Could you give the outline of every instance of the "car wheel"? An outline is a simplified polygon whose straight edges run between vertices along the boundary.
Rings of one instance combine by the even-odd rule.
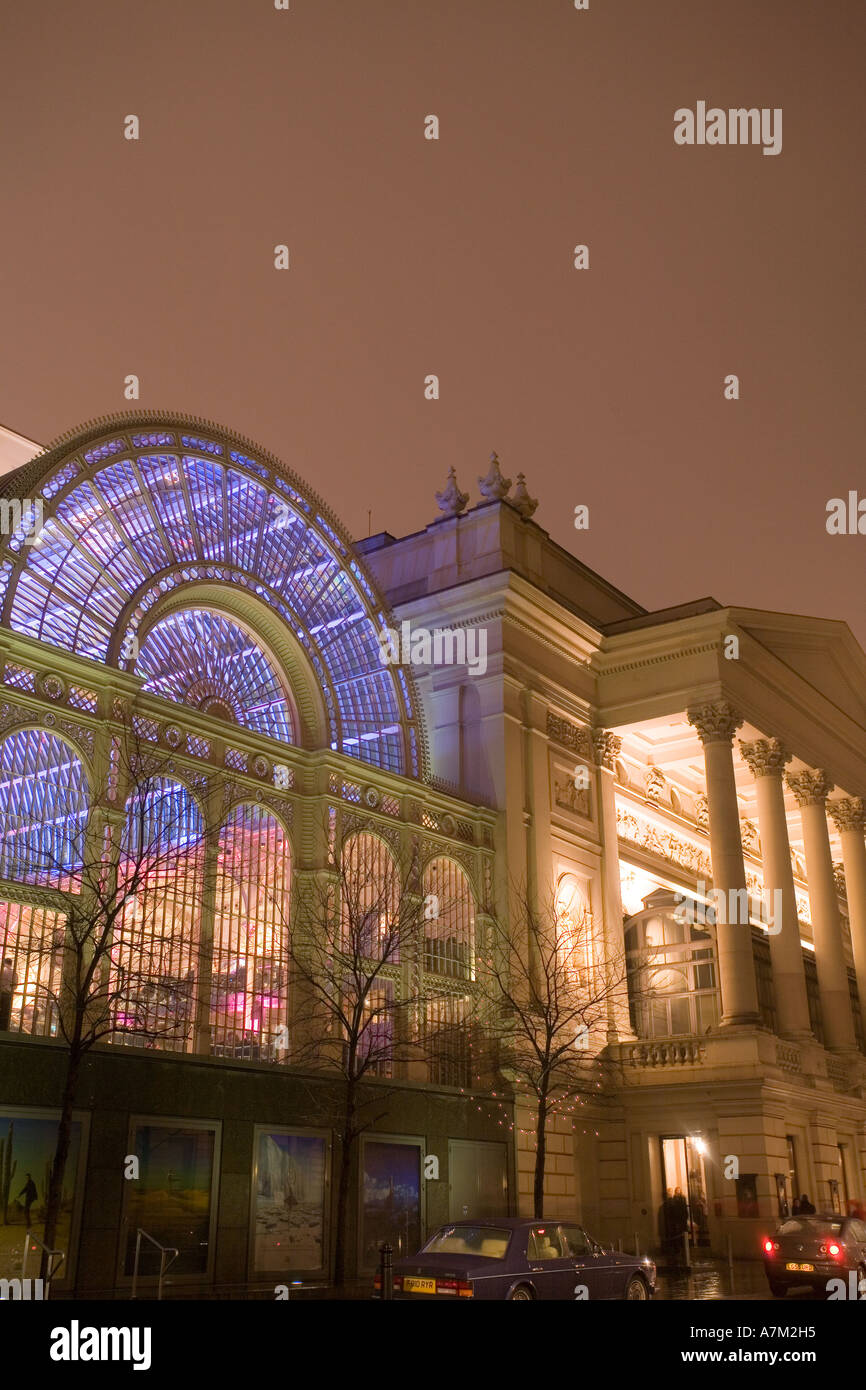
[[[519,1285],[510,1291],[507,1297],[509,1301],[534,1301],[534,1295],[531,1289],[525,1285]]]
[[[781,1282],[770,1278],[768,1281],[771,1294],[775,1297],[782,1298],[786,1296],[788,1288],[787,1284]]]
[[[626,1287],[624,1297],[627,1300],[648,1300],[648,1289],[643,1279],[638,1275],[634,1275],[629,1281]]]

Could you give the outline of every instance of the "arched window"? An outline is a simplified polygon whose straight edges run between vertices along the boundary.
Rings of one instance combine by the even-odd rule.
[[[143,642],[135,667],[136,674],[144,678],[144,690],[289,743],[296,742],[296,724],[287,694],[267,655],[243,626],[218,613],[202,609],[186,609],[169,614],[154,625]]]
[[[433,973],[469,980],[475,978],[475,905],[468,879],[461,866],[445,856],[430,861],[425,870],[423,879],[425,930],[425,969]]]
[[[385,841],[372,833],[361,832],[350,835],[343,845],[341,879],[342,968],[344,976],[344,1008],[349,1018],[358,1010],[357,1046],[369,1073],[387,1077],[393,1076],[395,1038],[395,1002],[399,981],[399,964],[406,942],[402,940],[407,919],[400,917],[400,874],[395,860]]]
[[[463,869],[451,859],[439,856],[426,866],[423,878],[425,932],[424,951],[425,984],[423,1010],[423,1023],[430,1081],[442,1085],[465,1086],[471,1082],[474,996],[456,987],[456,981],[469,982],[475,979],[475,903],[469,881]],[[449,987],[443,987],[445,979],[455,982]]]
[[[563,977],[583,989],[591,989],[594,978],[593,953],[593,929],[589,905],[587,885],[574,874],[567,871],[559,877],[556,887],[555,906],[559,953]]]
[[[79,758],[63,740],[43,730],[32,728],[9,734],[0,745],[0,878],[78,891],[84,851],[84,836],[88,807],[87,780]]]
[[[214,1052],[218,1055],[262,1057],[287,1050],[287,1010],[288,950],[291,861],[289,841],[281,822],[259,805],[243,804],[236,807],[220,829],[214,926],[211,996],[211,1022]]]
[[[631,1020],[637,1036],[648,1038],[701,1035],[718,1024],[719,1008],[713,935],[703,919],[703,908],[695,899],[659,888],[644,898],[644,909],[626,922],[625,938]]]
[[[157,776],[139,786],[128,801],[118,869],[120,892],[126,895],[112,949],[112,977],[110,989],[114,1013],[114,1041],[186,1052],[194,1048],[195,1005],[201,973],[200,938],[205,847],[202,815],[193,796],[182,783]]]

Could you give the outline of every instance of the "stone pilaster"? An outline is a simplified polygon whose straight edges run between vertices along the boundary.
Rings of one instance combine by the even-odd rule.
[[[625,976],[625,952],[615,796],[615,763],[621,747],[621,739],[609,731],[594,727],[591,732],[593,755],[597,767],[598,819],[603,855],[602,874],[604,947],[605,968],[610,972],[608,982],[607,1039],[609,1043],[635,1039],[629,1016],[627,983]]]

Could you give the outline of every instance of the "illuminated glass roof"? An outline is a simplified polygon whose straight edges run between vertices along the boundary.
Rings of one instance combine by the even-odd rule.
[[[198,582],[248,590],[280,615],[309,658],[325,700],[332,747],[379,767],[420,775],[423,756],[413,690],[405,670],[381,664],[377,633],[392,621],[338,521],[301,480],[255,446],[203,422],[149,413],[133,417],[119,416],[66,438],[4,480],[6,494],[41,502],[44,522],[35,535],[25,535],[26,523],[4,541],[0,556],[1,622],[12,629],[90,659],[123,667],[122,646],[168,591]],[[161,679],[170,698],[180,698],[167,666],[169,630],[158,624],[142,647],[142,673],[153,690]],[[249,718],[276,675],[259,662],[249,674],[249,689],[238,697]],[[258,729],[284,737],[291,728],[289,712],[272,705]],[[180,623],[172,633],[181,642],[188,633]],[[231,643],[228,624],[219,636]]]
[[[290,743],[295,742],[294,718],[284,689],[264,652],[241,626],[220,614],[195,608],[172,613],[160,620],[147,635],[133,670],[144,679],[144,690],[209,713]]]

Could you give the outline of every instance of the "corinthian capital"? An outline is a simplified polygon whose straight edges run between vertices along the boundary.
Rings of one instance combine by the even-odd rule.
[[[622,739],[609,731],[599,728],[592,728],[591,736],[594,753],[594,759],[597,765],[605,767],[610,770],[614,770],[616,761],[621,749]]]
[[[822,768],[795,774],[791,773],[786,774],[786,782],[789,788],[794,794],[799,805],[801,806],[823,803],[834,785],[827,778]]]
[[[726,700],[719,700],[687,710],[688,721],[695,728],[702,743],[723,742],[731,743],[736,730],[743,724],[743,719]]]
[[[828,804],[828,812],[838,831],[851,830],[857,830],[862,833],[866,827],[866,803],[863,798],[845,798]]]
[[[768,739],[763,738],[751,742],[739,741],[740,752],[755,778],[776,774],[781,775],[791,755],[776,738]]]

